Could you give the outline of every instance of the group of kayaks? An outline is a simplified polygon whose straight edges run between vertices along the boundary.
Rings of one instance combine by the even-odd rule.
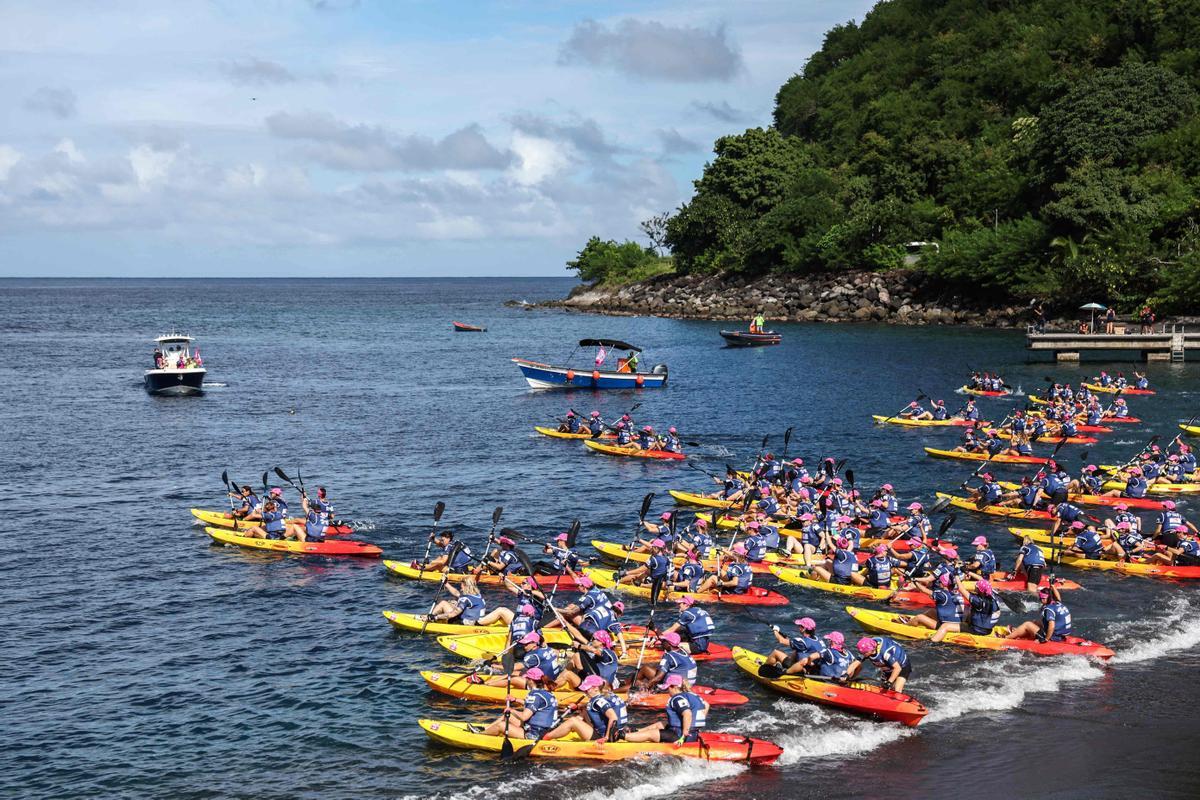
[[[205,525],[205,531],[215,543],[241,547],[249,549],[316,556],[347,556],[377,558],[382,555],[382,550],[376,545],[356,540],[330,537],[339,537],[352,533],[354,529],[349,525],[341,522],[326,526],[324,533],[327,538],[323,542],[280,539],[256,538],[243,535],[242,531],[257,524],[236,518],[232,513],[192,508],[190,513]],[[290,524],[303,524],[303,519],[291,518],[286,521]]]
[[[635,445],[622,446],[614,443],[618,437],[611,433],[603,433],[597,436],[587,432],[572,433],[545,426],[535,426],[533,430],[542,435],[552,438],[581,440],[589,450],[607,455],[669,461],[686,459],[685,453],[659,449],[644,449]]]

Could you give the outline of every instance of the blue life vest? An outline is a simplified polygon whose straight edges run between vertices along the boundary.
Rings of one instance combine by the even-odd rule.
[[[597,675],[607,682],[611,686],[617,686],[617,674],[619,666],[619,658],[615,652],[609,648],[603,646],[599,653],[592,656],[591,661]]]
[[[613,693],[604,693],[590,699],[586,707],[586,712],[593,728],[599,732],[607,731],[609,724],[608,711],[612,710],[617,718],[616,723],[616,729],[621,730],[628,727],[628,721],[626,704]]]
[[[897,564],[894,559],[885,554],[881,556],[873,556],[865,562],[867,584],[877,588],[889,588],[891,581],[892,568]]]
[[[985,577],[990,576],[997,568],[997,560],[995,554],[989,549],[985,549],[976,552],[975,559],[978,563],[979,567],[978,571]]]
[[[1040,547],[1033,543],[1021,547],[1018,554],[1024,557],[1022,563],[1024,567],[1044,567],[1046,564],[1044,553]]]
[[[542,729],[553,728],[556,720],[558,705],[555,695],[550,691],[542,689],[531,689],[527,693],[524,703],[525,708],[534,712],[530,718],[526,721],[524,725]]]
[[[285,529],[285,512],[277,508],[275,511],[265,512],[262,515],[265,531],[269,538],[279,538],[279,536],[271,536],[271,534],[278,534],[282,535]]]
[[[1103,550],[1103,545],[1097,532],[1093,530],[1085,529],[1078,534],[1075,539],[1075,547],[1082,551],[1089,558],[1095,558],[1101,555]]]
[[[858,564],[857,557],[854,551],[849,549],[837,548],[834,555],[832,568],[833,576],[839,578],[849,578],[850,575],[858,571]]]
[[[556,680],[562,671],[553,649],[545,644],[527,652],[522,660],[526,669],[539,668],[550,680]]]
[[[935,606],[938,623],[955,622],[961,622],[963,611],[962,599],[958,592],[952,589],[939,588],[933,590],[933,601]]]
[[[1061,641],[1071,634],[1071,615],[1069,610],[1062,602],[1054,601],[1043,607],[1041,616],[1044,623],[1054,622],[1054,632],[1049,638],[1054,641]]]
[[[767,545],[764,537],[760,533],[756,533],[749,536],[745,539],[744,544],[747,550],[747,560],[755,563],[762,562],[767,553]]]
[[[465,593],[460,595],[457,601],[457,605],[463,610],[458,620],[463,624],[474,624],[484,614],[486,606],[486,602],[480,594],[467,594]]]
[[[649,558],[647,565],[648,573],[651,578],[665,578],[669,573],[671,566],[671,560],[666,556],[659,553],[656,553]]]
[[[820,651],[819,668],[819,674],[823,676],[836,679],[845,677],[852,662],[852,657],[849,653],[826,646]]]
[[[734,562],[727,567],[725,579],[736,579],[737,583],[734,592],[739,594],[744,593],[749,589],[752,583],[753,574],[748,564]]]
[[[512,621],[509,626],[509,635],[510,641],[518,642],[525,636],[538,629],[538,621],[536,617],[522,614],[515,614]]]
[[[824,648],[823,643],[818,639],[803,634],[799,634],[789,638],[788,643],[798,659],[802,658],[815,653],[820,653]]]
[[[665,673],[664,677],[668,675],[678,675],[689,684],[695,683],[697,674],[697,665],[694,659],[688,654],[675,650],[664,651],[659,663],[659,670]]]
[[[710,614],[706,610],[694,607],[684,610],[679,617],[679,624],[686,629],[690,638],[694,639],[708,637],[714,632],[715,626]]]
[[[970,599],[971,614],[969,621],[969,632],[978,635],[990,635],[994,627],[998,624],[1002,609],[1001,605],[995,596],[986,596],[976,592],[971,594]]]
[[[1158,514],[1157,520],[1158,532],[1160,534],[1172,530],[1177,527],[1184,524],[1183,516],[1174,510],[1164,510]]]
[[[703,577],[704,569],[700,563],[695,561],[688,561],[679,567],[677,571],[676,580],[687,583],[689,591],[695,591],[701,578]]]
[[[880,668],[892,669],[897,664],[902,668],[908,665],[908,655],[905,649],[893,639],[885,636],[872,637],[878,644],[875,655],[871,656],[870,660]]]
[[[687,711],[691,711],[691,731],[695,731],[705,727],[707,711],[701,698],[689,691],[685,691],[671,697],[667,702],[666,711],[669,727],[681,731],[683,727],[683,714]]]

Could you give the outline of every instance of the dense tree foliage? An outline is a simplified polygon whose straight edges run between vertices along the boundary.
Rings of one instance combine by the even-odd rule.
[[[941,248],[919,264],[961,292],[1008,298],[1045,297],[1113,303],[1126,310],[1148,297],[1171,310],[1200,307],[1200,107],[1200,0],[889,0],[879,3],[859,25],[851,22],[828,31],[822,47],[778,92],[772,127],[720,138],[690,200],[667,221],[666,240],[680,272],[817,271],[867,267],[886,270],[900,263],[906,241],[937,241]]]
[[[630,241],[620,243],[610,240],[602,240],[598,237],[592,237],[574,260],[567,262],[568,268],[577,271],[581,280],[590,283],[620,284],[640,280],[671,271],[671,259],[658,256],[654,250]]]

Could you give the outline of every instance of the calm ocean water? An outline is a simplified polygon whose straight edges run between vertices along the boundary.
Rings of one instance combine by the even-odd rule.
[[[327,484],[338,507],[393,559],[419,555],[435,501],[448,504],[444,524],[479,542],[495,506],[504,505],[504,523],[540,537],[581,518],[582,538],[626,539],[643,494],[677,488],[705,489],[703,476],[681,465],[627,463],[531,433],[570,406],[612,415],[639,401],[638,420],[679,427],[705,467],[751,460],[762,437],[795,425],[791,454],[846,457],[864,487],[892,481],[904,497],[930,500],[932,491],[959,483],[971,468],[925,458],[920,447],[952,441],[952,432],[873,428],[868,414],[894,412],[919,390],[948,398],[971,369],[999,369],[1013,385],[1036,391],[1048,373],[1074,381],[1098,368],[1027,364],[1019,335],[984,330],[783,325],[784,345],[752,352],[722,348],[717,323],[588,316],[502,307],[503,300],[559,297],[572,285],[567,279],[415,280],[0,280],[0,467],[7,479],[10,528],[0,603],[6,613],[0,787],[5,797],[340,798],[648,798],[923,797],[947,791],[979,797],[1196,797],[1200,787],[1195,751],[1200,725],[1191,708],[1200,654],[1197,587],[1072,572],[1087,588],[1069,597],[1077,629],[1119,651],[1112,665],[912,645],[916,674],[908,686],[932,711],[916,732],[857,719],[771,696],[727,664],[702,664],[702,682],[742,690],[751,704],[711,714],[710,726],[772,738],[788,748],[779,768],[759,770],[662,760],[640,765],[516,764],[427,744],[416,717],[489,718],[496,712],[430,695],[416,671],[456,662],[430,640],[394,633],[378,612],[427,608],[433,587],[389,580],[378,562],[312,561],[212,547],[187,508],[222,506],[221,470],[246,483],[276,464]],[[586,336],[614,336],[645,346],[644,364],[669,363],[671,387],[642,393],[534,393],[527,388],[509,357],[560,358]],[[1088,460],[1116,460],[1200,410],[1195,364],[1150,368],[1161,395],[1130,400],[1147,425],[1110,434]],[[153,337],[174,327],[198,336],[213,388],[202,398],[152,399],[140,388]],[[789,609],[714,610],[720,642],[767,648],[766,625],[811,613],[825,629],[859,632],[835,600],[788,587]],[[950,535],[960,542],[986,532],[1007,565],[1016,549],[999,526],[964,513]],[[451,319],[489,326],[486,335],[453,334]],[[1013,402],[981,401],[999,417]]]

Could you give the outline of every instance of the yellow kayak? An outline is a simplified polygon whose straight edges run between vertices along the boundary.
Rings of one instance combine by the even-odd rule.
[[[434,691],[471,701],[503,706],[508,695],[523,701],[527,694],[527,690],[514,688],[507,690],[505,686],[492,686],[481,683],[470,683],[470,672],[459,672],[423,671],[419,674]],[[746,704],[749,698],[737,692],[705,686],[695,685],[691,690],[703,698],[712,706],[729,706]],[[632,708],[645,708],[664,709],[669,695],[664,692],[637,694],[632,699],[627,692],[618,692],[617,696],[626,702]],[[587,697],[583,692],[562,690],[553,692],[561,707],[587,701]]]
[[[410,563],[384,559],[383,564],[389,573],[404,578],[440,582],[443,578],[441,571],[421,570]],[[576,589],[575,579],[569,575],[558,576],[552,575],[537,575],[533,577],[540,587],[547,588],[557,585],[560,590],[571,591]],[[447,581],[457,583],[462,581],[467,577],[473,577],[479,585],[500,585],[504,582],[502,576],[492,573],[471,574],[461,573],[450,573],[444,576]],[[522,574],[511,576],[512,581],[518,583],[526,580],[530,577]]]
[[[551,438],[568,439],[587,439],[616,440],[615,434],[603,434],[597,437],[592,436],[590,433],[576,433],[562,432],[554,428],[539,426],[535,426],[534,430],[540,434]]]
[[[884,423],[915,427],[969,427],[973,425],[973,421],[961,418],[953,418],[944,420],[922,419],[913,419],[902,417],[886,417],[882,415],[872,415],[873,421],[879,425]],[[982,425],[989,424],[982,421]]]
[[[507,631],[478,634],[444,635],[437,638],[438,644],[456,655],[470,660],[498,658],[509,645]],[[624,633],[626,648],[624,655],[619,656],[620,663],[625,665],[637,663],[640,657],[647,663],[654,663],[662,657],[663,651],[653,636],[646,637],[644,627]],[[560,628],[542,628],[540,631],[546,644],[557,649],[570,647],[575,643],[568,633]],[[715,643],[709,643],[709,652],[692,654],[696,661],[727,660],[730,656],[729,648]],[[643,658],[641,646],[644,638],[647,642]]]
[[[609,455],[660,460],[682,460],[686,458],[685,454],[681,453],[655,449],[645,450],[635,446],[623,446],[599,442],[589,437],[584,440],[584,445],[595,451]]]
[[[643,565],[649,561],[650,554],[643,552],[630,552],[625,544],[609,542],[598,540],[592,540],[591,544],[599,552],[610,559],[625,560]],[[803,568],[803,560],[797,557],[787,558],[771,551],[764,558],[763,562],[757,562],[749,564],[755,573],[769,573],[769,565],[792,566],[798,568]],[[714,557],[701,561],[702,566],[709,572],[715,571],[718,562]],[[674,556],[673,562],[676,566],[684,564],[685,560],[684,556]],[[723,563],[728,564],[731,556],[723,555],[722,559]]]
[[[1040,642],[1035,639],[1004,639],[1011,629],[1006,626],[997,626],[991,635],[978,635],[962,632],[950,632],[943,638],[944,643],[979,649],[998,650],[1021,650],[1041,655],[1053,655],[1072,654],[1108,659],[1116,653],[1101,644],[1070,635],[1063,641]],[[933,636],[935,630],[921,626],[905,624],[896,612],[876,611],[848,606],[846,610],[854,619],[866,628],[909,639],[928,640]]]
[[[707,497],[701,494],[674,490],[669,490],[670,496],[676,500],[678,504],[724,509],[742,505],[740,501],[728,501],[717,498]]]
[[[489,626],[469,625],[441,622],[430,622],[426,625],[422,615],[385,610],[381,614],[398,629],[421,633],[424,627],[424,633],[432,635],[450,635],[489,634],[499,632],[503,635],[507,631],[507,627],[499,623]]]
[[[664,586],[659,598],[659,602],[670,602],[675,596],[688,595],[699,603],[713,602],[737,605],[783,606],[788,604],[788,599],[779,593],[752,585],[747,592],[739,594],[730,592],[671,592]],[[646,599],[650,599],[650,587],[617,583],[614,571],[588,568],[583,571],[601,588],[610,588]]]
[[[205,531],[215,542],[252,549],[289,553],[302,555],[378,557],[383,553],[379,547],[361,541],[342,539],[330,539],[320,542],[262,539],[242,536],[231,530],[207,527]]]
[[[1147,494],[1171,495],[1176,494],[1191,494],[1200,493],[1200,482],[1178,483],[1156,482],[1147,489]],[[1103,484],[1103,488],[1107,490],[1124,490],[1126,482],[1118,480],[1110,480]]]
[[[894,580],[892,587],[887,589],[843,584],[837,584],[813,579],[809,572],[785,567],[771,567],[771,573],[786,583],[825,592],[850,596],[861,599],[883,602],[893,599],[897,602],[919,605],[932,605],[932,598],[919,591],[898,591],[898,585]]]
[[[529,746],[528,756],[537,757],[615,761],[630,759],[643,759],[653,754],[716,761],[738,762],[753,765],[767,765],[777,761],[783,750],[769,741],[707,731],[701,734],[700,741],[678,745],[674,743],[643,743],[595,741],[581,741],[575,733],[559,739],[545,740],[508,739],[515,751]],[[504,736],[490,736],[482,733],[484,726],[459,721],[419,719],[418,723],[431,739],[450,746],[489,752],[502,752],[505,740]]]
[[[1200,426],[1183,424],[1180,424],[1179,427],[1186,433],[1193,436],[1200,436]]]
[[[996,516],[1017,517],[1028,519],[1051,520],[1049,512],[1041,510],[1001,506],[987,506],[979,507],[976,502],[970,499],[937,491],[936,496],[941,499],[948,499],[952,506],[979,513]]]
[[[1076,539],[1073,535],[1063,536],[1051,536],[1050,531],[1046,529],[1022,527],[1008,527],[1009,534],[1021,539],[1028,537],[1035,543],[1060,548],[1072,545]],[[1102,532],[1101,536],[1108,536]]]
[[[189,510],[193,516],[207,526],[235,530],[250,528],[261,524],[260,520],[243,520],[234,518],[230,512],[213,511],[203,509],[193,508]],[[335,524],[327,525],[324,531],[325,535],[336,535],[354,533],[353,528],[346,524],[334,522]],[[292,517],[285,520],[286,524],[304,525],[306,520],[302,517]]]

